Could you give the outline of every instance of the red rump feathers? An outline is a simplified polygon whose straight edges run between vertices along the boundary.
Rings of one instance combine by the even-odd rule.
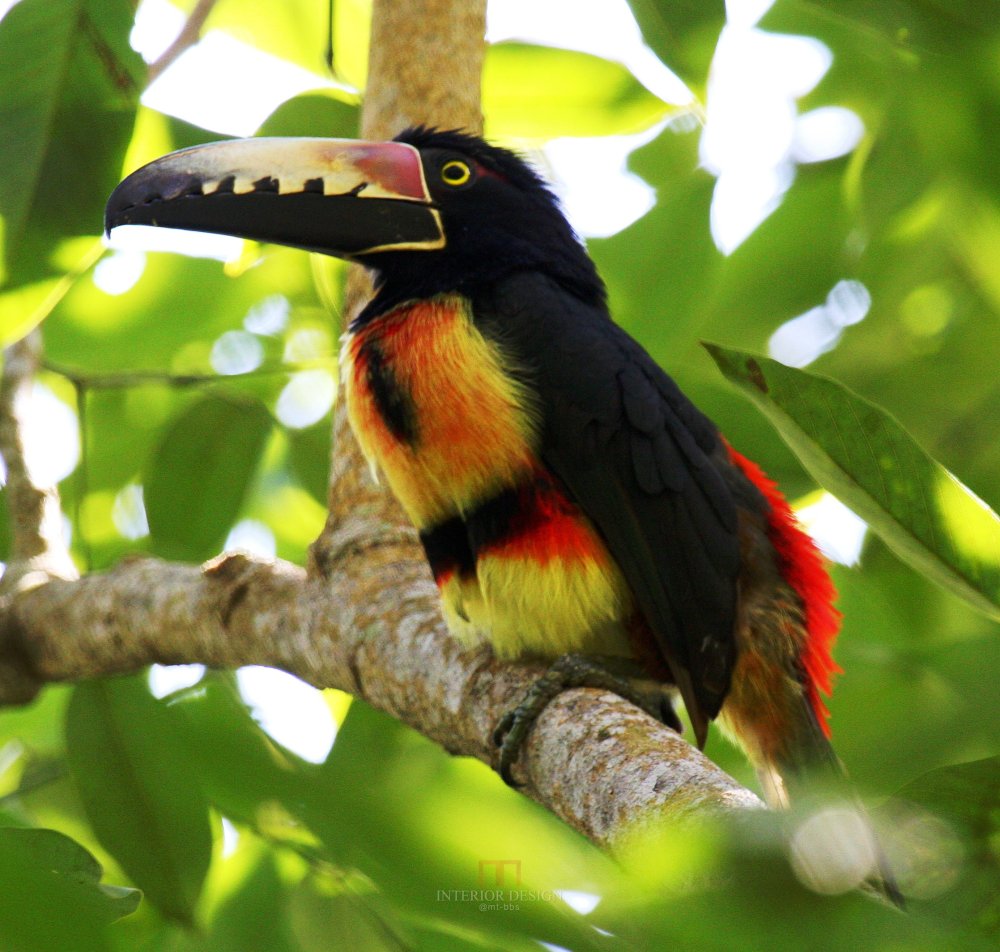
[[[775,483],[754,463],[727,446],[731,459],[764,496],[768,504],[769,537],[781,563],[782,574],[801,599],[804,607],[806,638],[801,662],[806,675],[807,696],[823,731],[829,738],[828,710],[822,696],[831,694],[833,676],[842,670],[832,658],[831,651],[840,627],[841,614],[834,606],[836,590],[814,541],[801,527],[794,513]]]

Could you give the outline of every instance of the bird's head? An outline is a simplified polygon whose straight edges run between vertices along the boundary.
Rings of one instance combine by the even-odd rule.
[[[415,127],[390,142],[290,138],[232,140],[184,149],[156,160],[132,173],[114,190],[106,209],[106,229],[130,223],[197,230],[279,243],[358,261],[377,272],[379,311],[405,300],[447,292],[470,294],[517,271],[540,270],[586,302],[603,301],[604,288],[590,260],[540,175],[518,155],[465,133]]]

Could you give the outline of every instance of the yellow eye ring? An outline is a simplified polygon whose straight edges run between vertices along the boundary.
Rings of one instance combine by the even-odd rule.
[[[466,184],[471,179],[471,168],[464,162],[457,160],[450,160],[441,167],[440,174],[441,180],[446,184],[453,187],[459,187]]]

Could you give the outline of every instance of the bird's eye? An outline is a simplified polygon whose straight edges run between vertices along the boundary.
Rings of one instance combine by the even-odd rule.
[[[470,166],[464,162],[457,160],[450,160],[442,166],[440,172],[441,180],[446,184],[453,187],[458,187],[466,184],[470,180],[472,172]]]

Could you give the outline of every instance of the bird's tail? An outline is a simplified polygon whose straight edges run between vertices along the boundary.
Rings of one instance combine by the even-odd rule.
[[[819,892],[837,893],[865,885],[901,909],[904,901],[869,814],[860,801],[802,688],[790,685],[785,700],[792,704],[783,711],[771,707],[769,714],[749,721],[724,707],[719,723],[746,751],[757,772],[767,801],[771,807],[792,808],[797,818],[788,842],[793,866],[802,882]],[[770,730],[781,722],[781,731]]]
[[[805,816],[792,849],[799,873],[814,886],[831,890],[854,870],[863,873],[854,880],[856,885],[866,878],[890,901],[902,906],[902,899],[868,817],[852,788],[830,742],[829,716],[824,700],[839,669],[831,655],[841,620],[834,604],[836,593],[822,556],[775,484],[753,463],[728,446],[729,459],[756,488],[765,501],[764,511],[743,513],[741,526],[742,566],[736,635],[738,651],[729,694],[720,714],[720,725],[747,753],[758,774],[767,800],[772,806],[793,807]]]

